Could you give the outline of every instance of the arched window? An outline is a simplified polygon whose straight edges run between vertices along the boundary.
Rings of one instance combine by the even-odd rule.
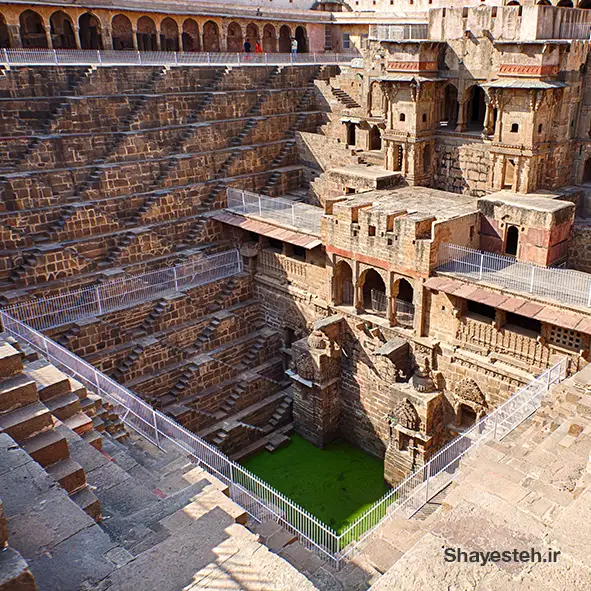
[[[81,48],[84,49],[102,49],[102,40],[100,23],[97,17],[89,13],[84,13],[79,19],[79,32]]]
[[[572,1],[573,0],[561,0],[555,5],[558,7],[571,7],[571,9],[574,5]]]
[[[405,279],[401,279],[398,283],[398,293],[396,297],[396,318],[398,323],[403,326],[411,326],[412,328],[414,317],[414,304],[413,306],[414,291],[409,281]]]
[[[470,90],[470,97],[468,103],[468,115],[467,120],[469,129],[473,131],[481,131],[484,125],[485,109],[485,94],[483,89],[477,85],[473,85]]]
[[[382,146],[382,143],[380,131],[377,125],[373,125],[370,130],[369,135],[369,150],[381,150]]]
[[[131,21],[125,15],[117,15],[112,19],[111,26],[113,48],[116,50],[129,50],[134,48],[133,37],[133,31]]]
[[[373,269],[369,269],[361,276],[363,297],[363,306],[365,310],[381,315],[385,315],[387,308],[387,302],[385,284],[380,274]]]
[[[219,30],[218,26],[215,22],[211,21],[207,21],[203,27],[203,50],[206,52],[220,52],[220,45]]]
[[[153,20],[147,16],[143,16],[138,20],[137,27],[137,37],[138,49],[141,51],[158,51],[156,26]]]
[[[296,26],[295,37],[298,43],[298,53],[306,53],[308,50],[306,31],[303,26]]]
[[[277,52],[277,47],[276,32],[275,28],[271,24],[266,24],[263,30],[263,51],[266,53],[273,53]]]
[[[591,0],[582,0],[580,1],[577,7],[580,9],[587,9],[591,8]]]
[[[515,226],[512,225],[507,228],[505,244],[505,254],[513,256],[516,256],[518,251],[519,233],[519,229]]]
[[[243,48],[242,29],[237,23],[233,22],[228,26],[227,33],[227,52],[242,52]]]
[[[290,53],[291,49],[291,30],[289,26],[285,25],[280,27],[279,46],[279,53]]]
[[[399,118],[400,122],[404,122],[405,120],[405,113],[400,113]]]
[[[200,47],[199,33],[198,26],[195,20],[191,19],[186,19],[183,24],[183,31],[182,35],[183,51],[192,52],[199,51]]]
[[[52,44],[55,49],[76,49],[76,42],[72,25],[70,18],[67,14],[62,11],[57,11],[50,16],[50,27],[52,40]]]
[[[22,45],[25,48],[48,48],[47,38],[43,22],[39,14],[31,10],[26,10],[19,16],[20,26],[20,33]]]
[[[347,122],[347,145],[351,146],[355,146],[356,144],[356,124],[354,123],[349,122],[348,124]]]
[[[0,48],[7,49],[11,46],[9,31],[4,17],[1,13],[0,16]]]
[[[178,34],[178,25],[172,18],[165,18],[160,25],[160,46],[162,51],[179,51]]]

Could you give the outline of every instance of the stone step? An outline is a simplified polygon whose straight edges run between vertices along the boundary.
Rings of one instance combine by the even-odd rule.
[[[69,493],[71,493],[80,489],[86,485],[86,476],[82,466],[70,458],[66,458],[46,468],[47,473],[60,483],[63,488]]]
[[[23,367],[21,353],[13,346],[7,343],[2,343],[0,346],[0,378],[5,378],[13,376],[21,371]]]
[[[36,382],[40,400],[43,401],[71,392],[71,385],[68,376],[44,360],[39,360],[29,364],[25,368],[25,373]]]
[[[100,433],[93,429],[84,433],[80,436],[88,443],[93,447],[98,450],[102,450],[103,439]]]
[[[22,374],[4,379],[0,385],[0,413],[4,413],[15,409],[38,401],[37,387],[35,381]]]
[[[6,548],[0,551],[0,591],[36,591],[37,587],[33,576],[30,571],[27,563],[17,551],[11,548]]]
[[[100,522],[102,518],[102,512],[101,503],[94,493],[90,490],[88,486],[85,486],[72,494],[70,498],[81,508],[97,522]]]
[[[53,419],[47,407],[40,402],[36,402],[12,411],[0,416],[0,430],[11,436],[15,441],[20,442],[25,440],[40,432],[53,426]]]
[[[69,457],[69,451],[66,438],[53,429],[37,434],[21,443],[23,448],[36,462],[45,467],[49,466]]]
[[[82,412],[78,412],[62,422],[79,435],[80,435],[93,429],[93,420],[86,415]]]
[[[55,397],[47,401],[46,405],[55,417],[63,421],[68,419],[77,413],[80,412],[81,408],[80,400],[76,394],[72,393],[65,394]]]

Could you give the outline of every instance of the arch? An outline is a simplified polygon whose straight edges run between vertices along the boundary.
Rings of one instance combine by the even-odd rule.
[[[517,227],[513,225],[509,225],[506,232],[505,247],[505,254],[513,256],[517,256],[519,241],[519,231]]]
[[[53,48],[58,49],[76,49],[76,42],[70,17],[64,11],[55,11],[50,18],[50,28]]]
[[[183,51],[190,52],[199,51],[200,47],[199,31],[198,26],[196,21],[192,19],[186,19],[183,23],[182,41]]]
[[[4,16],[0,12],[0,49],[7,49],[11,47],[11,40],[9,30]]]
[[[396,319],[399,324],[403,326],[411,326],[412,328],[414,317],[414,307],[413,303],[414,297],[414,290],[411,284],[407,279],[401,278],[397,283],[396,310]]]
[[[444,89],[443,106],[443,113],[440,125],[449,129],[449,130],[453,130],[456,128],[459,111],[458,92],[457,87],[453,84],[447,84]]]
[[[218,26],[215,22],[211,21],[207,21],[203,27],[203,50],[206,52],[220,52],[220,43],[219,30]]]
[[[227,42],[226,44],[228,52],[243,52],[243,45],[242,30],[240,26],[236,22],[232,22],[228,27],[227,32]]]
[[[156,26],[153,20],[147,16],[142,16],[137,23],[137,43],[139,51],[156,51],[158,50]]]
[[[79,17],[79,29],[80,45],[82,49],[103,49],[100,20],[96,16],[90,13],[85,13]]]
[[[356,124],[354,123],[348,122],[347,124],[346,122],[347,128],[347,136],[346,141],[347,145],[351,146],[355,146],[356,144]]]
[[[43,21],[39,14],[32,10],[25,10],[19,17],[21,42],[24,48],[48,48],[48,43],[45,29]]]
[[[334,300],[336,305],[346,305],[350,306],[354,305],[354,295],[353,274],[351,266],[348,262],[342,260],[337,263],[333,277]]]
[[[260,40],[259,29],[257,25],[253,23],[248,23],[246,30],[246,38],[250,43],[253,51],[254,51],[255,43]]]
[[[540,0],[535,4],[540,5],[550,6],[552,5],[550,1],[548,0]]]
[[[295,32],[295,38],[298,43],[298,53],[308,53],[308,47],[306,31],[305,27],[301,26],[297,26]]]
[[[381,134],[379,129],[377,125],[373,125],[370,129],[369,134],[369,149],[372,150],[378,150],[378,151],[382,149],[382,145]]]
[[[168,17],[160,23],[160,47],[162,51],[179,51],[179,42],[178,25],[172,18]]]
[[[129,18],[124,15],[119,14],[114,17],[111,22],[111,31],[113,48],[116,50],[128,50],[134,48],[132,23]]]
[[[561,0],[555,5],[558,7],[574,7],[572,0]]]
[[[277,52],[277,47],[276,30],[274,26],[269,24],[265,24],[263,31],[263,51],[266,53],[273,53]]]
[[[364,310],[381,315],[385,315],[387,308],[386,288],[382,276],[374,269],[368,269],[360,276],[360,283],[362,290],[362,305]]]
[[[485,94],[483,89],[478,85],[474,85],[470,88],[469,99],[467,105],[468,110],[467,113],[467,118],[468,128],[474,131],[481,131],[484,126],[484,120],[486,107],[485,104]]]
[[[516,0],[510,0],[507,4],[507,6],[520,6],[520,3]]]
[[[291,31],[290,27],[286,25],[282,25],[280,29],[279,40],[279,53],[290,53],[291,49]]]
[[[582,0],[578,3],[577,8],[582,9],[590,9],[591,7],[591,0]]]

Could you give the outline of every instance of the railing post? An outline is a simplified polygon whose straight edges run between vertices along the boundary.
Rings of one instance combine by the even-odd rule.
[[[178,65],[178,52],[174,52],[175,61],[175,65]]]
[[[497,439],[497,435],[498,417],[498,412],[496,412],[495,415],[495,420],[493,434],[493,440],[496,441]]]
[[[265,63],[267,66],[268,62],[268,53],[266,53],[264,54],[265,58]]]
[[[58,57],[57,52],[54,48],[53,50],[54,60],[56,65],[60,65],[58,63]]]
[[[429,500],[429,485],[431,474],[431,463],[429,460],[427,463],[427,474],[426,483],[425,496],[425,500],[424,504],[426,504]]]
[[[245,193],[243,189],[242,192],[242,199],[243,211],[246,212],[247,212],[247,208],[246,204]]]
[[[480,263],[479,276],[479,280],[482,280],[483,270],[484,252],[481,251],[480,256]]]
[[[292,208],[292,224],[295,228],[296,226],[296,222],[295,207],[292,203],[291,210]]]
[[[97,303],[98,313],[100,315],[103,313],[101,300],[100,295],[99,286],[95,287],[95,291]]]
[[[97,60],[100,66],[101,64],[102,66],[102,58],[100,50],[97,50]]]
[[[5,47],[3,50],[3,52],[4,60],[7,65],[9,64],[9,60],[8,51]]]
[[[137,54],[138,58],[138,62],[141,66],[142,62],[141,53],[138,49]]]
[[[209,51],[207,54],[207,61],[208,65],[211,64],[211,55]]]
[[[157,447],[160,447],[159,442],[159,436],[156,418],[156,413],[155,409],[152,409],[153,420],[154,428],[155,440]]]
[[[532,266],[530,284],[530,293],[533,293],[534,287],[534,280],[535,270],[535,266]]]
[[[179,291],[178,283],[177,266],[173,267],[174,283],[175,287],[175,291]]]
[[[589,283],[589,289],[587,303],[587,307],[591,307],[591,280]]]
[[[262,217],[262,210],[261,197],[262,196],[258,195],[258,202],[259,216]]]

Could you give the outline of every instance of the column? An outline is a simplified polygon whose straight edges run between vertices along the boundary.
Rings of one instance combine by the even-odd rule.
[[[486,107],[484,121],[484,131],[483,129],[485,135],[491,135],[494,131],[492,126],[493,118],[493,108],[490,101],[490,98],[485,93],[485,105]]]
[[[53,49],[53,44],[51,34],[51,27],[49,22],[45,28],[45,32],[47,41],[47,44],[49,49]]]
[[[75,39],[76,48],[81,49],[80,31],[80,27],[78,25],[74,25],[73,28],[74,35]]]
[[[389,272],[389,278],[387,286],[387,292],[390,290],[390,294],[387,293],[388,299],[387,319],[391,327],[397,325],[396,310],[396,298],[398,294],[399,286],[398,282],[391,284],[394,280],[394,274]]]
[[[112,33],[111,28],[106,26],[102,28],[102,34],[101,36],[103,48],[107,50],[113,50]]]
[[[132,34],[133,46],[134,50],[138,50],[139,45],[138,42],[138,34],[137,27],[132,29]]]
[[[7,26],[9,34],[11,48],[22,48],[22,41],[20,35],[20,26],[17,24],[8,24]]]
[[[458,120],[456,128],[456,132],[464,132],[466,129],[466,122],[465,124],[467,101],[459,102],[459,107]]]
[[[181,52],[183,51],[183,45],[182,30],[182,26],[179,26],[178,31],[178,42],[177,40],[178,46],[178,51]]]
[[[354,299],[353,304],[357,312],[359,313],[363,311],[363,301],[362,288],[359,284],[359,263],[355,261],[353,265],[353,276],[352,278],[354,286]]]

